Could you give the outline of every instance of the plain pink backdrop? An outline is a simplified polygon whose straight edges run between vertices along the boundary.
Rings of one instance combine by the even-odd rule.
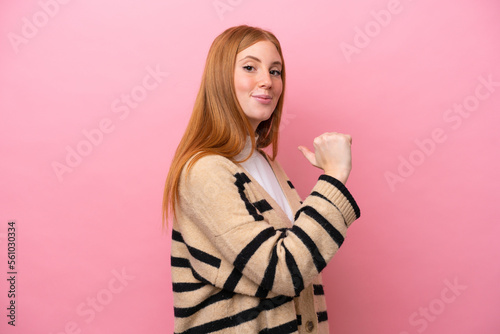
[[[388,0],[331,2],[231,0],[200,1],[30,0],[0,4],[0,264],[0,332],[5,333],[172,333],[173,310],[169,265],[170,233],[161,233],[161,204],[164,182],[173,153],[184,131],[198,89],[208,49],[214,38],[228,27],[245,23],[272,30],[282,42],[287,69],[287,88],[278,159],[304,199],[321,173],[301,155],[297,145],[312,147],[313,138],[328,131],[348,133],[353,137],[353,169],[347,185],[363,211],[360,219],[354,223],[341,250],[323,272],[332,333],[348,334],[437,334],[500,333],[500,258],[498,198],[499,172],[500,42],[500,2],[492,0],[470,1]],[[7,326],[7,223],[13,219],[17,225],[16,327]]]

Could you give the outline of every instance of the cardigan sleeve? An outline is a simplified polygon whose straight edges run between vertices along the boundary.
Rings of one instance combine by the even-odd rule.
[[[179,186],[180,208],[196,229],[200,230],[211,244],[207,249],[216,249],[223,261],[227,261],[232,267],[232,273],[222,280],[210,274],[210,283],[220,288],[264,298],[270,294],[290,296],[298,296],[324,268],[343,243],[347,228],[359,217],[359,209],[353,197],[342,183],[329,175],[322,174],[309,195],[295,214],[293,227],[276,229],[261,212],[262,207],[253,202],[255,198],[250,186],[248,177],[236,169],[234,164],[227,159],[217,155],[209,155],[199,159],[188,172],[186,180],[182,172]],[[254,283],[250,285],[243,284],[247,279]],[[182,233],[190,233],[185,228]]]

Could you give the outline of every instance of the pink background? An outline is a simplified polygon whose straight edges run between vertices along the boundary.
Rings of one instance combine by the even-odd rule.
[[[226,28],[244,23],[272,30],[281,41],[287,66],[287,92],[278,158],[303,198],[309,193],[321,171],[311,166],[296,147],[302,144],[312,149],[313,138],[329,130],[353,135],[353,169],[347,185],[361,208],[362,217],[352,225],[342,249],[323,272],[332,333],[354,334],[473,333],[500,333],[500,260],[498,197],[499,176],[500,66],[500,2],[493,0],[471,1],[388,0],[327,2],[240,0],[201,1],[29,0],[0,4],[0,190],[0,316],[0,333],[172,333],[173,310],[169,265],[170,233],[161,233],[161,202],[164,182],[173,153],[187,123],[199,85],[208,49],[214,38]],[[17,222],[16,327],[7,326],[7,221]],[[456,112],[462,103],[471,111]],[[149,71],[159,72],[154,80]]]

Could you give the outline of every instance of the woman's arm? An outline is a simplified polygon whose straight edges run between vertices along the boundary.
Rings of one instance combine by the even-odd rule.
[[[266,297],[268,293],[289,296],[297,296],[323,269],[343,243],[347,229],[353,221],[359,217],[359,208],[348,190],[341,182],[326,174],[321,175],[316,184],[295,215],[293,228],[275,228],[252,203],[253,190],[245,174],[237,172],[234,164],[224,157],[212,155],[200,158],[189,171],[187,181],[181,173],[180,194],[180,204],[181,218],[178,222],[180,232],[189,246],[215,250],[219,253],[221,263],[218,268],[196,261],[191,264],[195,272],[219,288],[262,297]],[[188,236],[201,232],[211,244],[203,246]],[[219,270],[223,267],[231,269],[225,274],[220,272],[216,275],[208,271]]]

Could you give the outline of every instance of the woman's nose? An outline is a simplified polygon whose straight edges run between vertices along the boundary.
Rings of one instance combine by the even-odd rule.
[[[260,79],[259,84],[260,87],[267,87],[267,88],[271,87],[272,83],[272,82],[271,78],[270,73],[264,73]]]

